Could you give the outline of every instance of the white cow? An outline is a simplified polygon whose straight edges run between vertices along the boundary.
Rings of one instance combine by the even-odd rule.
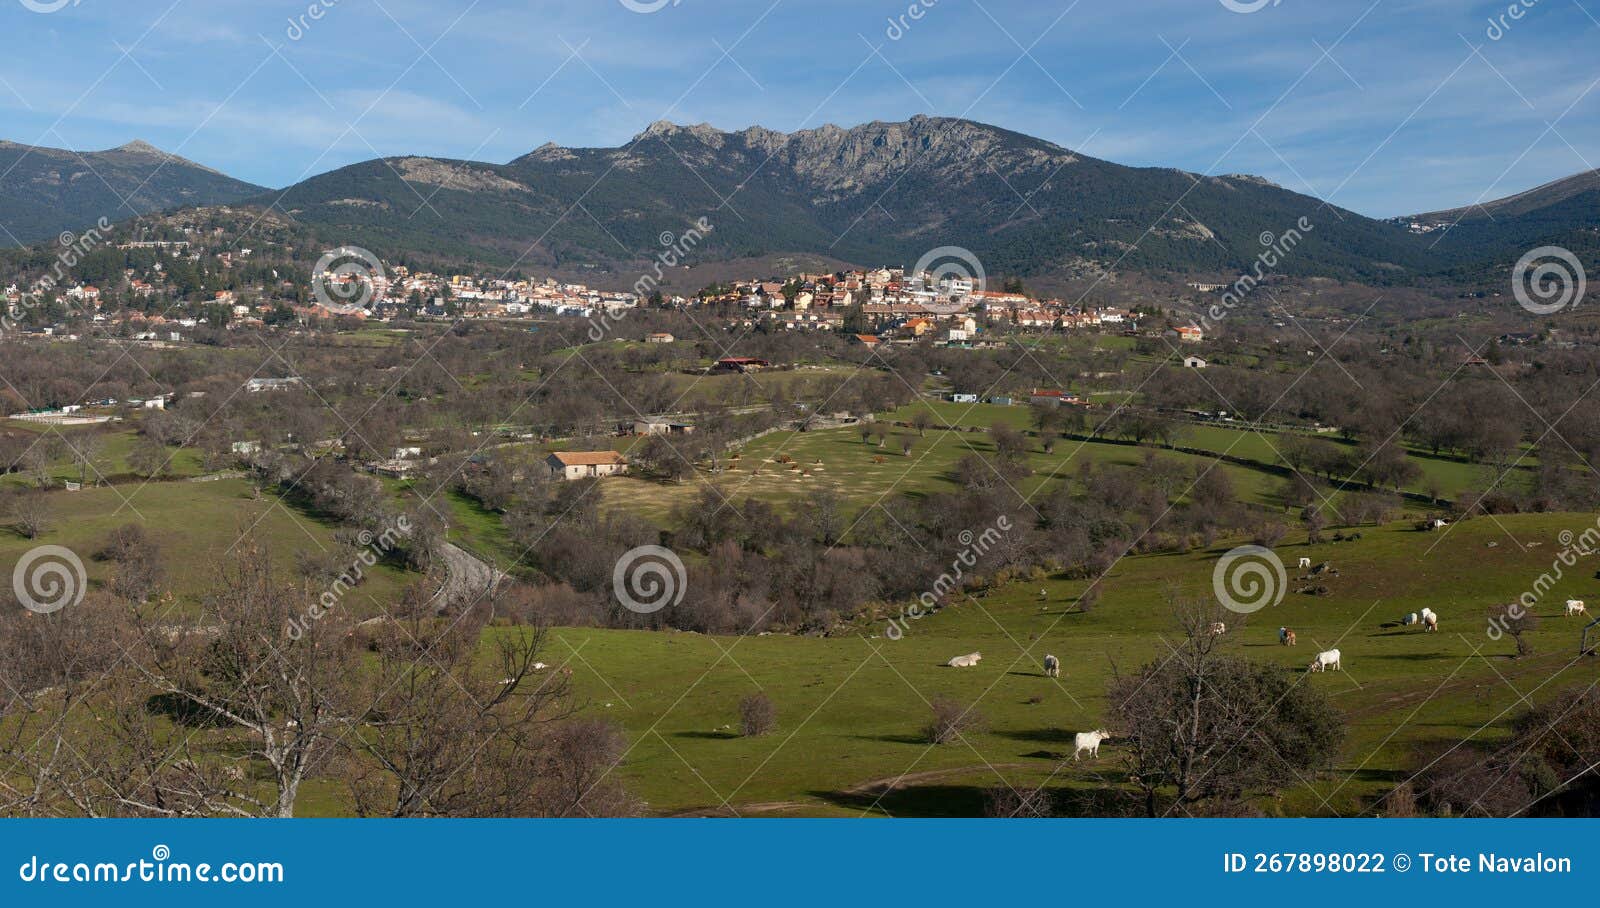
[[[1438,629],[1438,615],[1430,611],[1423,617],[1423,628],[1425,633],[1430,632],[1436,632]]]
[[[1044,659],[1044,669],[1047,676],[1053,678],[1059,678],[1060,674],[1060,661],[1056,656],[1047,654]]]
[[[1400,623],[1404,626],[1411,626],[1419,623],[1420,619],[1417,613],[1413,612],[1404,617]]]
[[[1087,751],[1092,758],[1097,758],[1100,744],[1112,736],[1106,731],[1101,729],[1091,732],[1081,732],[1075,734],[1075,742],[1074,761],[1078,760],[1083,752]]]
[[[1298,564],[1299,568],[1304,569],[1309,569],[1312,565],[1312,560],[1308,557],[1300,557]]]
[[[970,654],[954,657],[947,662],[947,666],[959,668],[975,667],[981,659],[981,652],[974,652]]]
[[[1319,652],[1314,660],[1310,663],[1309,672],[1321,672],[1331,670],[1338,671],[1342,670],[1341,659],[1341,652],[1337,649]]]
[[[1579,600],[1567,600],[1565,607],[1565,616],[1570,616],[1586,614],[1586,606],[1584,602]]]

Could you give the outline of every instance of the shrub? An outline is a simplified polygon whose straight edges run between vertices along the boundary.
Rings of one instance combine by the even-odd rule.
[[[764,693],[756,693],[745,697],[739,702],[740,725],[743,736],[752,737],[764,735],[772,731],[776,726],[776,712],[772,701]]]
[[[1264,521],[1254,528],[1252,541],[1257,545],[1269,548],[1277,545],[1287,533],[1287,527],[1279,521]]]
[[[1051,792],[1045,789],[1013,788],[1008,785],[989,789],[984,792],[984,817],[989,818],[1005,819],[1014,818],[1050,818],[1058,815]]]
[[[930,744],[941,745],[957,740],[964,732],[976,730],[982,726],[982,718],[974,708],[964,706],[955,700],[941,696],[932,702],[932,720],[924,729],[925,738]]]

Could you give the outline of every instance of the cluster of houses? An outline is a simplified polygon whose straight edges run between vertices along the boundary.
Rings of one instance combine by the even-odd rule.
[[[425,317],[521,318],[544,313],[588,318],[636,307],[639,301],[633,293],[608,291],[552,279],[532,280],[489,279],[412,270],[402,264],[379,269],[340,270],[332,265],[324,273],[313,275],[313,286],[325,290],[307,303],[292,302],[296,285],[289,281],[259,287],[247,299],[232,290],[218,291],[203,303],[170,308],[175,314],[148,314],[135,308],[108,305],[109,294],[87,282],[62,287],[55,295],[100,328],[124,327],[123,334],[136,340],[176,342],[205,319],[204,308],[220,307],[229,311],[231,325],[260,328],[285,311],[297,322],[343,318],[385,321],[405,313]],[[161,261],[143,273],[127,268],[117,288],[123,301],[134,303],[173,297],[178,293]],[[142,242],[125,244],[121,248],[153,248],[196,261],[202,255],[186,242]],[[9,312],[22,306],[26,291],[15,283],[0,289],[0,298]],[[223,266],[250,254],[247,248],[217,254]],[[43,335],[64,335],[65,326],[39,328],[30,332]]]
[[[615,312],[638,306],[638,298],[632,293],[599,290],[583,284],[565,283],[549,278],[540,280],[484,279],[466,275],[444,276],[430,272],[413,272],[401,265],[380,273],[330,270],[312,279],[328,288],[329,300],[363,300],[363,305],[341,305],[324,302],[294,310],[299,317],[344,317],[386,320],[407,312],[425,317],[518,318],[539,314],[567,315],[588,318],[604,312]]]
[[[19,421],[59,427],[97,425],[115,421],[121,418],[115,414],[119,407],[135,410],[165,410],[173,395],[168,394],[147,398],[133,398],[122,402],[113,398],[90,401],[53,408],[44,408],[9,414],[6,418]]]
[[[1082,331],[1139,332],[1139,313],[1125,309],[1092,306],[1018,292],[988,290],[982,283],[959,275],[909,272],[901,267],[799,274],[784,280],[743,280],[705,290],[693,298],[675,296],[662,299],[661,305],[678,308],[713,306],[735,313],[729,328],[764,326],[780,330],[850,331],[854,341],[872,347],[880,343],[929,340],[940,345],[981,347],[994,344],[983,335],[997,328],[1037,332]],[[260,288],[243,299],[233,291],[218,291],[204,308],[221,307],[231,312],[230,324],[248,326],[340,318],[386,320],[399,316],[515,319],[554,314],[588,319],[621,313],[644,302],[632,292],[608,291],[552,279],[512,279],[416,271],[399,264],[372,269],[329,266],[313,277],[313,286],[324,289],[313,302],[290,302],[296,286],[288,280]],[[176,342],[207,317],[200,306],[188,307],[175,317],[125,310],[110,315],[101,311],[107,293],[85,283],[61,291],[74,308],[102,327],[122,326],[122,335],[141,341]],[[127,271],[117,295],[125,301],[170,296],[176,292],[157,261],[152,272]],[[201,255],[187,241],[134,243],[193,259]],[[1177,327],[1177,340],[1193,343],[1204,338],[1198,326]],[[7,305],[19,304],[23,291],[15,285],[3,289]],[[250,256],[248,248],[218,254],[232,260]],[[673,343],[671,334],[653,334],[649,343]]]
[[[714,294],[702,294],[698,302],[729,304],[747,311],[746,326],[762,320],[777,328],[795,330],[844,330],[848,320],[871,328],[871,333],[855,333],[853,339],[870,347],[886,340],[913,340],[931,336],[936,343],[960,346],[979,345],[984,331],[993,326],[1042,331],[1075,330],[1136,330],[1138,315],[1123,309],[1089,307],[1052,298],[1036,298],[1023,293],[986,290],[977,282],[961,276],[908,272],[897,267],[827,273],[803,273],[787,280],[750,280],[736,282]]]

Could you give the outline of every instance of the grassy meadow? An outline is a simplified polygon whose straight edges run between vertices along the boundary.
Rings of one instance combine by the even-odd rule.
[[[1052,783],[1100,796],[1124,779],[1114,738],[1096,760],[1072,761],[1071,734],[1107,725],[1105,691],[1113,676],[1166,656],[1177,632],[1166,604],[1172,592],[1209,596],[1216,560],[1240,539],[1204,550],[1125,557],[1100,584],[1100,599],[1088,613],[1076,608],[1088,582],[1057,577],[1021,581],[963,598],[890,634],[898,604],[884,604],[832,637],[710,635],[555,627],[544,662],[572,670],[582,714],[613,719],[627,731],[629,751],[616,771],[656,814],[968,816],[980,812],[985,788]],[[1539,514],[1470,519],[1435,532],[1417,531],[1410,520],[1361,529],[1361,539],[1312,545],[1294,533],[1275,549],[1287,566],[1288,590],[1280,603],[1229,622],[1228,644],[1251,659],[1279,664],[1326,692],[1347,718],[1348,737],[1334,770],[1296,786],[1261,808],[1283,815],[1350,815],[1364,812],[1429,750],[1466,739],[1502,738],[1516,713],[1566,687],[1595,683],[1596,662],[1576,657],[1584,620],[1559,617],[1565,598],[1600,599],[1593,565],[1567,571],[1535,610],[1544,623],[1531,637],[1535,654],[1517,659],[1511,641],[1488,638],[1486,609],[1529,590],[1561,550],[1561,533],[1593,526],[1593,515]],[[665,526],[711,482],[734,504],[752,496],[795,507],[827,489],[860,511],[891,495],[917,495],[957,488],[956,464],[971,452],[992,460],[995,448],[983,429],[999,419],[1027,428],[1028,408],[934,404],[939,423],[977,431],[930,429],[903,454],[893,439],[882,449],[852,428],[772,433],[745,445],[727,472],[672,484],[629,475],[602,482],[605,507],[631,509]],[[91,585],[107,582],[108,566],[91,558],[111,529],[143,522],[165,552],[173,601],[151,607],[198,608],[227,549],[248,528],[288,572],[296,553],[332,549],[335,527],[237,479],[177,480],[51,492],[52,528],[38,541],[0,532],[0,567],[9,567],[37,544],[63,545],[82,555]],[[1064,440],[1048,455],[1034,443],[1020,494],[1037,497],[1086,462],[1138,467],[1149,450],[1126,444]],[[498,515],[453,492],[440,498],[453,539],[508,566],[517,554]],[[1271,438],[1223,426],[1192,427],[1181,444],[1276,464]],[[931,700],[943,695],[971,705],[984,722],[961,742],[934,747],[924,742]],[[1277,474],[1248,466],[1221,463],[1245,501],[1282,512]],[[382,565],[345,603],[365,614],[394,599],[412,576]],[[757,739],[737,736],[739,699],[760,690],[778,707],[777,731]],[[1484,483],[1481,467],[1418,456],[1428,476],[1456,490]],[[335,779],[318,779],[308,786],[304,815],[345,813],[348,794]],[[1300,556],[1334,565],[1338,574],[1316,579],[1326,594],[1305,594],[1295,565]],[[1442,615],[1439,634],[1397,626],[1398,618],[1427,605]],[[1344,654],[1344,672],[1303,673],[1314,652],[1337,646]],[[985,657],[973,670],[945,668],[946,659],[976,650]],[[1215,459],[1162,450],[1157,454],[1202,471]],[[1062,658],[1062,678],[1046,679],[1040,665],[1046,653]],[[124,457],[130,434],[113,435],[107,459]],[[1298,648],[1277,645],[1278,626],[1296,629]],[[182,472],[199,473],[198,461],[185,460]]]
[[[237,478],[212,481],[173,481],[100,487],[72,493],[61,491],[49,493],[52,509],[48,532],[31,541],[9,531],[0,532],[0,566],[8,570],[27,552],[40,544],[68,547],[82,559],[91,589],[107,582],[112,566],[93,557],[113,530],[129,523],[141,523],[162,550],[172,602],[152,604],[152,608],[197,609],[206,593],[217,586],[217,569],[238,538],[248,532],[286,575],[295,570],[295,552],[314,554],[335,550],[334,525],[269,494],[253,497],[248,483]],[[393,603],[410,576],[382,563],[369,571],[367,579],[342,602],[363,613],[380,613],[378,603]]]
[[[1115,670],[1129,672],[1168,653],[1175,631],[1165,599],[1172,583],[1197,596],[1208,592],[1221,545],[1206,552],[1128,557],[1104,580],[1101,600],[1087,615],[1075,610],[1083,581],[1018,582],[908,623],[901,640],[886,637],[887,616],[832,639],[780,635],[720,638],[689,634],[558,628],[550,662],[572,668],[589,713],[622,722],[633,746],[620,772],[656,812],[727,812],[788,815],[970,815],[980,810],[983,788],[1043,782],[1088,787],[1121,780],[1115,738],[1106,744],[1098,761],[1071,761],[1071,735],[1105,724],[1105,686]],[[1497,738],[1527,702],[1595,679],[1595,660],[1576,658],[1584,620],[1558,617],[1565,598],[1596,594],[1589,570],[1570,572],[1539,604],[1543,626],[1531,636],[1535,655],[1515,660],[1511,641],[1488,639],[1486,609],[1516,597],[1552,566],[1559,532],[1592,526],[1593,516],[1552,514],[1471,520],[1432,534],[1398,524],[1364,530],[1362,540],[1310,546],[1291,538],[1276,549],[1287,563],[1291,589],[1280,604],[1230,623],[1229,640],[1243,655],[1300,672],[1317,650],[1338,647],[1344,654],[1344,672],[1297,676],[1325,690],[1348,719],[1348,739],[1334,771],[1288,792],[1264,809],[1287,815],[1353,815],[1366,810],[1429,748],[1470,738]],[[938,694],[975,705],[986,726],[962,743],[931,747],[920,736]],[[736,736],[739,699],[761,689],[777,704],[779,729],[752,740]],[[1301,554],[1339,569],[1324,597],[1297,593],[1295,562]],[[1442,615],[1439,634],[1397,626],[1399,617],[1427,605]],[[944,668],[949,657],[976,650],[986,657],[974,670]],[[1040,667],[1046,652],[1062,659],[1062,678],[1048,680]],[[1299,646],[1278,646],[1277,627],[1295,628]]]

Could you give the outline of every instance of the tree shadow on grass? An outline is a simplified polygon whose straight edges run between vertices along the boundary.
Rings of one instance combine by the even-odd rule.
[[[991,792],[1006,790],[1007,786],[997,780],[994,785],[915,785],[896,788],[887,791],[875,790],[856,792],[810,792],[813,796],[844,809],[881,812],[900,818],[986,817]],[[1063,817],[1123,817],[1137,814],[1137,805],[1124,790],[1111,787],[1084,788],[1078,787],[1058,787],[1049,790],[1052,815]]]
[[[1065,743],[1075,741],[1075,732],[1057,728],[1046,728],[1034,730],[998,730],[993,733],[999,736],[1019,741],[1041,743]]]
[[[168,693],[160,693],[147,698],[145,706],[147,711],[152,714],[164,716],[176,724],[192,728],[218,728],[230,723],[215,711],[199,705],[189,698],[178,694]]]
[[[888,791],[836,792],[811,791],[813,796],[841,808],[860,811],[875,810],[897,817],[947,818],[954,817],[980,817],[984,815],[985,789],[979,786],[959,785],[902,786]]]
[[[930,743],[926,734],[887,734],[885,735],[860,735],[852,736],[859,740],[878,742],[920,745],[926,745]]]

